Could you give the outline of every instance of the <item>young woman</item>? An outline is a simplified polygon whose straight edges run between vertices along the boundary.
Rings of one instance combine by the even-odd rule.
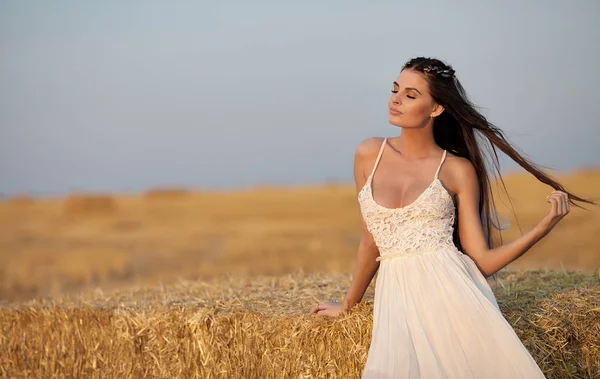
[[[521,256],[548,233],[569,211],[574,200],[591,203],[568,192],[510,146],[499,129],[486,120],[469,101],[451,66],[436,59],[418,57],[407,62],[394,83],[388,106],[390,123],[402,128],[401,136],[394,138],[371,138],[361,142],[356,151],[354,169],[359,204],[362,216],[362,234],[353,279],[343,303],[327,302],[318,304],[311,310],[312,314],[335,317],[351,308],[361,300],[374,275],[378,271],[375,290],[372,339],[362,379],[389,378],[507,378],[544,378],[543,373],[502,314],[486,279]],[[539,180],[555,189],[547,198],[551,208],[534,228],[512,242],[493,248],[489,231],[495,219],[486,159],[490,159],[500,178],[496,147],[505,153]],[[483,146],[494,154],[484,157]]]

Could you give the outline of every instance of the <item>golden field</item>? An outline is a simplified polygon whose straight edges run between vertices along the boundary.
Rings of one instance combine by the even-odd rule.
[[[352,273],[359,235],[358,210],[353,186],[330,186],[318,188],[260,188],[242,191],[220,192],[194,192],[181,189],[157,189],[133,196],[89,195],[72,195],[64,199],[31,199],[21,196],[0,203],[0,299],[11,301],[43,296],[54,296],[98,287],[109,289],[132,285],[154,284],[213,277],[221,274],[262,275],[281,275],[297,271]],[[590,210],[574,209],[549,235],[509,267],[517,269],[533,269],[537,268],[598,270],[600,266],[600,206],[584,206]],[[499,214],[510,217],[511,227],[502,233],[505,242],[515,238],[535,224],[549,208],[544,199],[551,189],[524,175],[508,175],[505,180],[515,211],[514,216],[505,197],[497,199]],[[600,201],[600,171],[587,170],[559,178],[566,187],[580,196]]]
[[[317,188],[264,188],[224,192],[190,191],[183,189],[155,189],[138,195],[74,194],[63,199],[32,199],[22,195],[0,203],[0,377],[129,377],[276,378],[357,377],[366,356],[370,335],[372,285],[357,310],[337,320],[310,317],[306,313],[319,300],[342,299],[354,264],[359,233],[358,210],[353,186],[330,185]],[[503,311],[549,378],[565,377],[567,371],[574,377],[594,377],[599,366],[600,314],[600,208],[586,205],[589,210],[575,209],[541,242],[502,272],[495,290]],[[552,190],[525,175],[515,174],[505,177],[515,214],[498,199],[500,214],[510,217],[512,226],[501,235],[506,243],[531,227],[549,209],[544,197]],[[584,170],[557,178],[576,195],[600,201],[600,170]]]

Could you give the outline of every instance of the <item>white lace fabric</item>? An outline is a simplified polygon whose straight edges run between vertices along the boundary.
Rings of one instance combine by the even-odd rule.
[[[442,249],[456,249],[453,242],[453,226],[455,218],[455,206],[452,198],[439,179],[439,172],[446,156],[446,149],[439,166],[431,183],[414,202],[400,208],[387,208],[377,203],[373,197],[372,188],[373,175],[381,158],[387,139],[384,139],[372,172],[365,184],[358,194],[358,198],[362,214],[368,229],[372,234],[381,254],[377,261],[389,258],[425,254]]]

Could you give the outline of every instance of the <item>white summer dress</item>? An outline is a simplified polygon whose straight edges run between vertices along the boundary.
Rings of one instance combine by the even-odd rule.
[[[371,174],[358,195],[361,212],[379,250],[379,267],[375,287],[372,338],[362,379],[475,379],[525,379],[545,378],[537,364],[501,312],[490,286],[471,258],[457,249],[452,239],[455,214],[455,206],[452,198],[438,178],[439,172],[446,156],[445,150],[432,182],[414,202],[404,207],[392,209],[382,206],[375,201],[372,194],[372,179],[387,142],[384,138]]]

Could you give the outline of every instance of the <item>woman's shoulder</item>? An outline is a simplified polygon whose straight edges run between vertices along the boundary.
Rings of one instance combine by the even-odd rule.
[[[475,168],[472,162],[466,158],[455,155],[449,151],[447,151],[446,158],[446,164],[450,170],[457,175],[462,176],[469,175],[477,173],[476,172]]]
[[[466,158],[455,155],[448,151],[446,156],[446,160],[444,164],[447,167],[444,169],[449,186],[456,187],[456,190],[463,185],[467,185],[470,186],[478,183],[478,174],[472,162]]]
[[[359,188],[362,188],[367,177],[369,170],[371,170],[375,162],[376,158],[384,140],[384,137],[372,137],[364,139],[357,145],[354,161],[354,169],[356,181]]]
[[[380,149],[382,144],[384,140],[384,137],[370,137],[361,141],[358,145],[356,149],[356,157],[361,158],[371,158],[374,154],[376,155]]]

